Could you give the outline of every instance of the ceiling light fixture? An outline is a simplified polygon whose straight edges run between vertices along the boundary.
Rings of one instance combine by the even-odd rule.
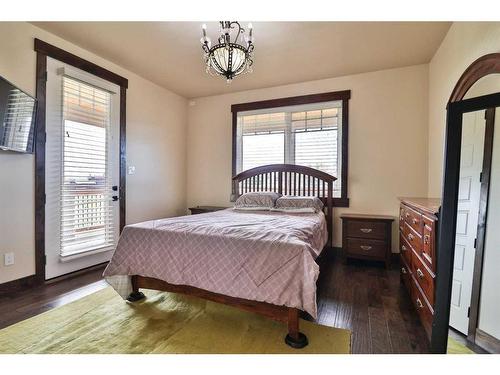
[[[248,24],[248,35],[246,35],[244,30],[237,21],[220,21],[220,35],[217,40],[217,44],[212,47],[211,40],[207,35],[207,28],[204,23],[202,27],[203,37],[201,38],[202,48],[204,52],[204,58],[206,65],[206,72],[213,75],[220,75],[226,77],[227,82],[230,83],[234,77],[244,73],[252,73],[254,43],[252,23]]]

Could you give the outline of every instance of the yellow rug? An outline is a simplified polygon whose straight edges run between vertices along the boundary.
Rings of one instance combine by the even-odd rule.
[[[447,354],[475,354],[474,352],[463,344],[458,342],[452,338],[448,336]]]
[[[303,349],[292,349],[285,344],[286,326],[281,323],[231,307],[195,298],[180,295],[146,290],[147,299],[133,304],[124,301],[109,287],[64,306],[54,309],[6,328],[0,331],[0,353],[266,353],[332,353],[345,354],[350,353],[351,331],[328,327],[301,320],[301,331],[305,333],[309,340],[309,345]]]

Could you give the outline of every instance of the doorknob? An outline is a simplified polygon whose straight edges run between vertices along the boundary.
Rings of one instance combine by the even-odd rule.
[[[118,186],[114,185],[113,187],[112,185],[112,190],[115,191],[119,190],[118,189]]]

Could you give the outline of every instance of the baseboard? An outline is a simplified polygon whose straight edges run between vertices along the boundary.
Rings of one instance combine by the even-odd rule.
[[[96,265],[91,266],[66,274],[53,278],[49,279],[45,281],[45,284],[50,284],[68,279],[84,274],[88,272],[102,268],[103,269],[106,267],[109,262],[107,260],[106,262],[100,263]]]
[[[100,268],[104,269],[109,262],[105,262],[92,266],[73,272],[48,280],[38,280],[36,275],[32,275],[0,284],[0,297],[16,293],[41,285],[45,284],[49,284],[72,278]]]
[[[500,354],[500,340],[499,340],[485,332],[477,328],[476,331],[475,340],[475,344],[479,346],[490,353],[499,354]]]
[[[32,275],[25,277],[0,284],[0,296],[11,294],[23,290],[30,288],[38,284],[37,281],[36,275]]]

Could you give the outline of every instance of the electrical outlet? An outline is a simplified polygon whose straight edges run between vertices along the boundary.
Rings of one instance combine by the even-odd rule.
[[[128,174],[131,175],[135,174],[135,166],[128,166]]]
[[[14,265],[15,261],[14,253],[13,252],[9,252],[4,254],[4,265],[7,266]]]

